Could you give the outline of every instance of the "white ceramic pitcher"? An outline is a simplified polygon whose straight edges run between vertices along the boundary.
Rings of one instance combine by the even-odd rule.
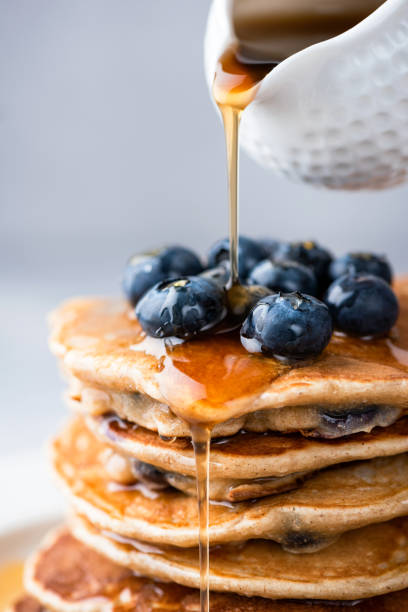
[[[408,0],[387,0],[377,10],[357,25],[340,35],[302,50],[284,61],[265,77],[254,100],[242,115],[241,144],[256,161],[289,178],[301,182],[338,189],[382,188],[408,181]],[[208,83],[211,88],[218,56],[234,38],[230,16],[231,0],[213,0],[209,16],[205,41],[205,66]]]

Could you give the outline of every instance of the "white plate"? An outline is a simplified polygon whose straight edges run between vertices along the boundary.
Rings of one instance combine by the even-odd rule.
[[[22,565],[24,561],[38,546],[47,532],[61,521],[61,517],[55,515],[54,519],[48,518],[46,521],[34,522],[0,535],[0,612],[7,610],[9,605],[17,599],[18,599],[23,591],[22,576]]]
[[[16,455],[6,457],[0,460],[0,489],[2,493],[0,507],[0,537],[17,530],[36,524],[46,523],[63,514],[64,501],[56,487],[48,467],[46,455],[42,449],[34,452],[20,453]],[[0,555],[3,551],[0,546]]]
[[[10,602],[15,600],[22,591],[21,576],[21,565],[30,553],[38,547],[42,539],[49,530],[63,520],[63,501],[56,488],[47,465],[46,457],[43,451],[39,450],[6,457],[0,460],[0,490],[2,494],[0,505],[0,612],[4,610]]]
[[[0,536],[0,572],[2,566],[15,562],[24,561],[29,554],[38,547],[46,533],[55,526],[61,522],[61,516],[56,516],[53,518],[49,518],[45,521],[35,522],[13,530]]]

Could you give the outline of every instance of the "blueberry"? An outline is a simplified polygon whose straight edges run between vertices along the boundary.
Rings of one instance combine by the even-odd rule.
[[[324,303],[314,297],[296,292],[297,293],[276,293],[261,299],[252,310],[244,322],[241,329],[241,342],[248,351],[254,353],[264,353],[284,360],[295,361],[319,355],[327,345],[332,333],[332,322],[328,308]]]
[[[274,262],[267,259],[258,263],[251,272],[248,278],[248,283],[267,287],[272,291],[280,291],[289,293],[297,291],[308,294],[316,295],[317,291],[317,284],[315,276],[311,269],[299,263],[287,261],[281,262]]]
[[[321,534],[307,531],[294,531],[288,531],[283,537],[281,544],[284,550],[297,554],[303,552],[313,552],[318,549],[324,547],[327,541],[327,538]]]
[[[399,306],[396,296],[388,284],[380,277],[367,275],[359,276],[347,274],[334,281],[327,290],[325,300],[332,315],[335,327],[348,334],[362,337],[369,336],[378,337],[386,334],[396,322],[399,312]]]
[[[275,255],[276,251],[277,251],[281,244],[281,242],[275,239],[269,238],[264,238],[262,239],[258,239],[258,243],[263,249],[267,258],[269,258],[273,259]]]
[[[125,269],[122,284],[124,292],[131,304],[135,305],[145,292],[157,283],[163,280],[183,276],[199,274],[203,268],[199,258],[191,250],[178,246],[173,246],[145,254],[134,255],[129,261]]]
[[[191,250],[180,246],[171,246],[163,249],[159,255],[162,261],[162,266],[165,273],[177,276],[187,276],[200,274],[203,270],[203,267],[201,262],[197,255]]]
[[[332,257],[330,253],[315,242],[310,241],[305,242],[283,243],[279,245],[273,258],[277,261],[295,261],[311,268],[315,275],[320,289],[326,288],[328,283],[328,272]]]
[[[357,408],[348,409],[348,411],[322,410],[320,414],[320,429],[319,434],[325,438],[335,438],[351,434],[362,431],[367,431],[367,428],[374,427],[378,416],[384,408],[383,406],[373,405],[368,404]]]
[[[329,273],[332,280],[349,273],[360,275],[365,274],[378,276],[391,285],[392,279],[392,272],[390,264],[384,256],[378,255],[371,253],[349,253],[334,260],[330,265]]]
[[[144,293],[155,284],[164,279],[164,274],[160,258],[156,255],[141,255],[134,255],[129,261],[125,269],[122,282],[123,289],[126,296],[133,306],[135,305]]]
[[[265,258],[266,254],[262,246],[256,241],[244,236],[240,236],[239,239],[238,253],[239,261],[239,274],[241,281],[244,281],[253,267],[261,260]],[[229,240],[227,237],[216,242],[211,248],[208,254],[208,267],[215,267],[224,261],[229,259]]]
[[[150,336],[161,338],[173,336],[186,339],[191,338],[202,332],[210,329],[220,322],[225,315],[226,311],[224,300],[224,292],[217,284],[205,278],[192,276],[170,281],[164,281],[157,284],[148,291],[137,304],[135,312],[144,331]]]
[[[134,459],[133,464],[133,468],[137,476],[142,480],[146,480],[150,483],[161,485],[166,485],[165,476],[163,472],[151,464],[140,461],[141,460]]]

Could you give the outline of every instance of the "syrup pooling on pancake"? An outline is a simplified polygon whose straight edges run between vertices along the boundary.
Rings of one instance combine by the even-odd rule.
[[[168,405],[174,413],[186,421],[214,424],[265,408],[329,403],[333,408],[333,398],[342,405],[346,400],[352,404],[365,403],[406,407],[408,386],[408,283],[402,280],[395,285],[401,308],[401,315],[392,337],[376,340],[367,340],[345,337],[335,334],[320,358],[299,367],[293,367],[280,363],[273,358],[248,354],[241,345],[238,338],[228,334],[185,342],[176,342],[145,337],[136,320],[130,316],[127,306],[123,302],[104,300],[75,300],[63,306],[55,313],[51,341],[52,349],[62,357],[65,368],[83,380],[100,384],[113,390],[144,393]]]
[[[142,352],[157,359],[157,371],[156,376],[161,394],[176,413],[188,422],[215,424],[226,418],[220,414],[232,401],[236,402],[267,386],[285,370],[285,366],[273,360],[266,360],[248,354],[232,334],[223,335],[190,342],[174,342],[146,337],[139,343],[132,346],[133,350]]]

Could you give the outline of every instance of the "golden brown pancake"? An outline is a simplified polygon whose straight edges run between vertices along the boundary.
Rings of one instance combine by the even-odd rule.
[[[114,612],[199,612],[199,595],[197,591],[170,583],[157,582],[144,578],[137,577],[133,572],[117,565],[82,544],[67,531],[63,529],[47,539],[42,548],[32,559],[27,569],[26,580],[29,590],[34,593],[38,600],[49,606],[57,604],[57,609],[69,612],[81,612],[91,610],[104,611],[104,605]],[[276,601],[255,597],[249,598],[228,593],[211,593],[211,612],[345,612],[350,609],[354,612],[402,612],[408,605],[408,591],[401,591],[357,602],[351,608],[333,603]],[[46,612],[43,607],[33,599],[26,597],[13,607],[13,612]]]
[[[306,438],[298,434],[282,435],[272,432],[261,434],[241,432],[231,437],[213,440],[211,445],[210,470],[212,478],[225,478],[248,479],[261,478],[270,476],[279,477],[299,472],[310,472],[338,463],[359,460],[408,452],[408,417],[387,428],[378,428],[369,433],[361,433],[345,438],[330,441]],[[195,477],[195,461],[191,441],[187,438],[164,440],[154,433],[108,414],[106,417],[87,417],[85,421],[89,429],[104,443],[109,445],[115,450],[165,470]]]
[[[51,348],[62,360],[64,368],[83,381],[120,392],[133,393],[140,392],[170,407],[175,414],[189,422],[199,421],[214,424],[260,410],[299,406],[343,405],[359,406],[366,404],[406,408],[408,396],[408,281],[401,280],[395,287],[399,299],[401,312],[397,326],[388,338],[376,340],[355,339],[336,334],[320,357],[314,361],[299,367],[290,367],[270,357],[250,354],[241,346],[237,334],[222,334],[185,342],[150,338],[145,336],[127,304],[121,300],[98,299],[76,299],[62,305],[54,314],[51,321]]]
[[[308,555],[295,555],[285,551],[277,544],[264,540],[253,540],[237,545],[222,545],[211,548],[209,584],[212,591],[231,592],[248,596],[260,596],[273,599],[285,598],[294,599],[325,599],[330,600],[366,598],[406,588],[408,584],[408,518],[366,527],[344,534],[331,546]],[[124,537],[105,530],[99,531],[83,518],[75,517],[71,526],[73,534],[88,546],[119,564],[156,579],[173,581],[186,586],[198,588],[200,577],[197,548],[154,547],[143,542]]]
[[[12,605],[6,612],[47,612],[47,609],[44,607],[36,600],[32,597],[27,595],[28,596],[24,596]]]
[[[261,537],[279,542],[287,549],[304,552],[324,547],[342,532],[375,522],[380,522],[406,514],[408,506],[408,454],[337,466],[313,475],[298,490],[249,502],[232,505],[210,504],[210,543],[235,542]],[[196,499],[178,491],[169,489],[147,496],[144,488],[137,485],[130,487],[114,486],[103,462],[105,446],[89,432],[80,420],[75,420],[56,440],[53,447],[53,460],[54,468],[74,508],[99,527],[127,536],[161,544],[189,547],[197,544],[198,527]]]
[[[341,462],[346,462],[367,457],[393,455],[408,451],[408,419],[404,418],[389,428],[378,428],[369,434],[360,434],[330,442],[305,438],[299,434],[283,435],[268,432],[264,434],[241,432],[232,437],[212,440],[210,462],[211,477],[210,482],[210,500],[235,502],[280,493],[296,488],[316,469]],[[130,484],[137,477],[159,489],[167,484],[192,495],[196,495],[195,463],[191,440],[187,438],[162,439],[154,433],[123,420],[112,414],[100,416],[90,416],[85,419],[88,429],[111,448],[106,450],[106,468],[113,480],[125,484]],[[283,465],[289,468],[289,473],[278,474]],[[269,476],[269,470],[274,474],[278,476]],[[240,472],[244,477],[238,478]]]
[[[118,452],[108,446],[101,456],[101,461],[107,474],[113,482],[123,486],[130,487],[137,484],[145,485],[151,496],[170,486],[191,496],[197,497],[197,483],[195,477],[158,469],[154,466]],[[310,473],[297,473],[280,477],[249,479],[211,478],[209,484],[209,497],[212,501],[235,502],[244,501],[276,494],[297,488]]]
[[[212,438],[231,436],[242,430],[257,432],[275,431],[284,433],[301,431],[305,435],[333,439],[363,431],[369,432],[376,426],[387,427],[406,414],[408,407],[363,404],[354,406],[346,403],[343,407],[338,405],[312,406],[301,406],[259,410],[252,413],[217,424],[212,431]],[[167,437],[190,437],[191,433],[188,424],[173,414],[169,407],[141,393],[126,393],[93,387],[68,374],[69,388],[66,398],[70,407],[82,414],[96,416],[113,411],[121,418]]]

